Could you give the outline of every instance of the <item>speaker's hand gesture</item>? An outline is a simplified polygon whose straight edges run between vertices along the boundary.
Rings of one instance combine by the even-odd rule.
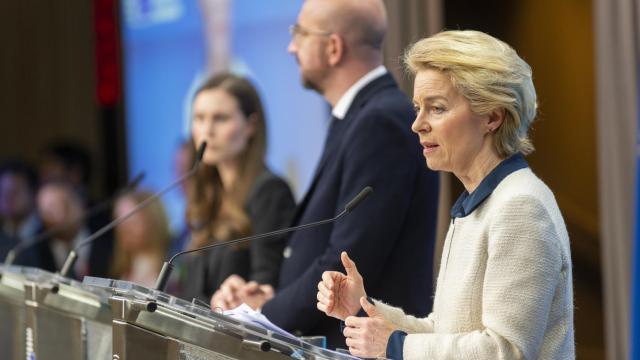
[[[317,304],[317,308],[328,315],[344,321],[348,316],[353,316],[357,314],[361,308],[360,298],[366,296],[362,277],[358,271],[354,262],[348,256],[346,252],[342,252],[341,259],[347,275],[340,272],[332,271],[325,271],[322,276],[322,281],[318,283]]]

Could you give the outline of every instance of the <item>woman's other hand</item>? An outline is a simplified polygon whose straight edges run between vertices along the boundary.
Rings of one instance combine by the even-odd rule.
[[[346,343],[352,355],[363,358],[384,358],[386,355],[387,346],[389,338],[395,329],[394,325],[379,314],[375,306],[367,301],[364,296],[360,300],[360,304],[369,317],[360,317],[350,316],[345,319],[345,326],[343,333],[346,338]]]
[[[213,310],[219,309],[226,310],[230,310],[242,304],[239,294],[240,291],[246,284],[245,280],[241,277],[235,274],[228,277],[222,284],[212,297],[210,305]]]

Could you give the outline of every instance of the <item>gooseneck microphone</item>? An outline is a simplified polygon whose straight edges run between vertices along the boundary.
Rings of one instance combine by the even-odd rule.
[[[12,248],[7,254],[4,261],[4,265],[7,266],[12,265],[17,257],[19,255],[25,250],[46,240],[50,237],[72,225],[80,223],[94,216],[100,212],[106,209],[120,196],[136,189],[145,176],[145,172],[141,172],[131,181],[115,193],[114,195],[90,208],[77,218],[67,223],[61,224],[41,233],[34,237],[31,241],[19,243]]]
[[[115,219],[88,237],[78,243],[69,253],[59,273],[62,276],[66,277],[75,263],[78,257],[77,251],[82,247],[89,244],[130,217],[137,212],[143,209],[156,200],[165,193],[174,188],[195,174],[202,159],[206,146],[206,142],[203,142],[198,149],[194,163],[191,169],[186,173],[158,192],[146,198],[127,213]]]
[[[179,256],[190,253],[208,250],[216,248],[269,237],[285,234],[294,231],[306,229],[334,222],[352,211],[365,199],[373,192],[372,187],[367,186],[356,195],[352,200],[348,202],[340,213],[332,218],[327,219],[283,229],[277,230],[270,232],[222,242],[209,245],[194,249],[187,250],[179,252],[172,256],[168,261],[164,263],[156,282],[155,289],[160,291],[164,291],[169,277],[173,268],[173,260]]]

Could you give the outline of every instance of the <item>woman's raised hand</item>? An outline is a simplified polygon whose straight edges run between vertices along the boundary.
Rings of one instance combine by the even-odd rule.
[[[358,271],[354,262],[348,256],[346,252],[341,252],[341,260],[346,271],[346,275],[340,272],[332,271],[325,271],[322,275],[322,281],[318,283],[317,304],[317,308],[325,313],[329,316],[344,320],[349,316],[356,315],[361,308],[360,302],[360,298],[366,296],[362,277]]]

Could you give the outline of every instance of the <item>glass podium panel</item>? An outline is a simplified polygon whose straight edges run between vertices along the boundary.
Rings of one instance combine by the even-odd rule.
[[[267,328],[256,323],[243,321],[212,311],[207,307],[180,299],[160,291],[149,289],[127,281],[90,277],[85,277],[83,284],[112,292],[111,300],[113,315],[113,357],[123,360],[135,358],[144,354],[149,358],[180,359],[292,359],[358,359],[349,355],[317,347],[286,333]]]
[[[25,348],[26,344],[26,318],[25,295],[25,284],[29,282],[45,282],[55,277],[54,274],[40,269],[28,267],[14,266],[8,266],[0,265],[0,320],[3,324],[0,328],[0,347],[3,359],[22,360],[26,358]]]
[[[26,351],[26,358],[34,358],[39,360],[58,359],[80,360],[95,359],[103,360],[111,359],[111,306],[109,300],[110,292],[93,287],[86,286],[79,282],[52,273],[50,277],[41,278],[36,281],[27,281],[24,285],[25,295]]]

